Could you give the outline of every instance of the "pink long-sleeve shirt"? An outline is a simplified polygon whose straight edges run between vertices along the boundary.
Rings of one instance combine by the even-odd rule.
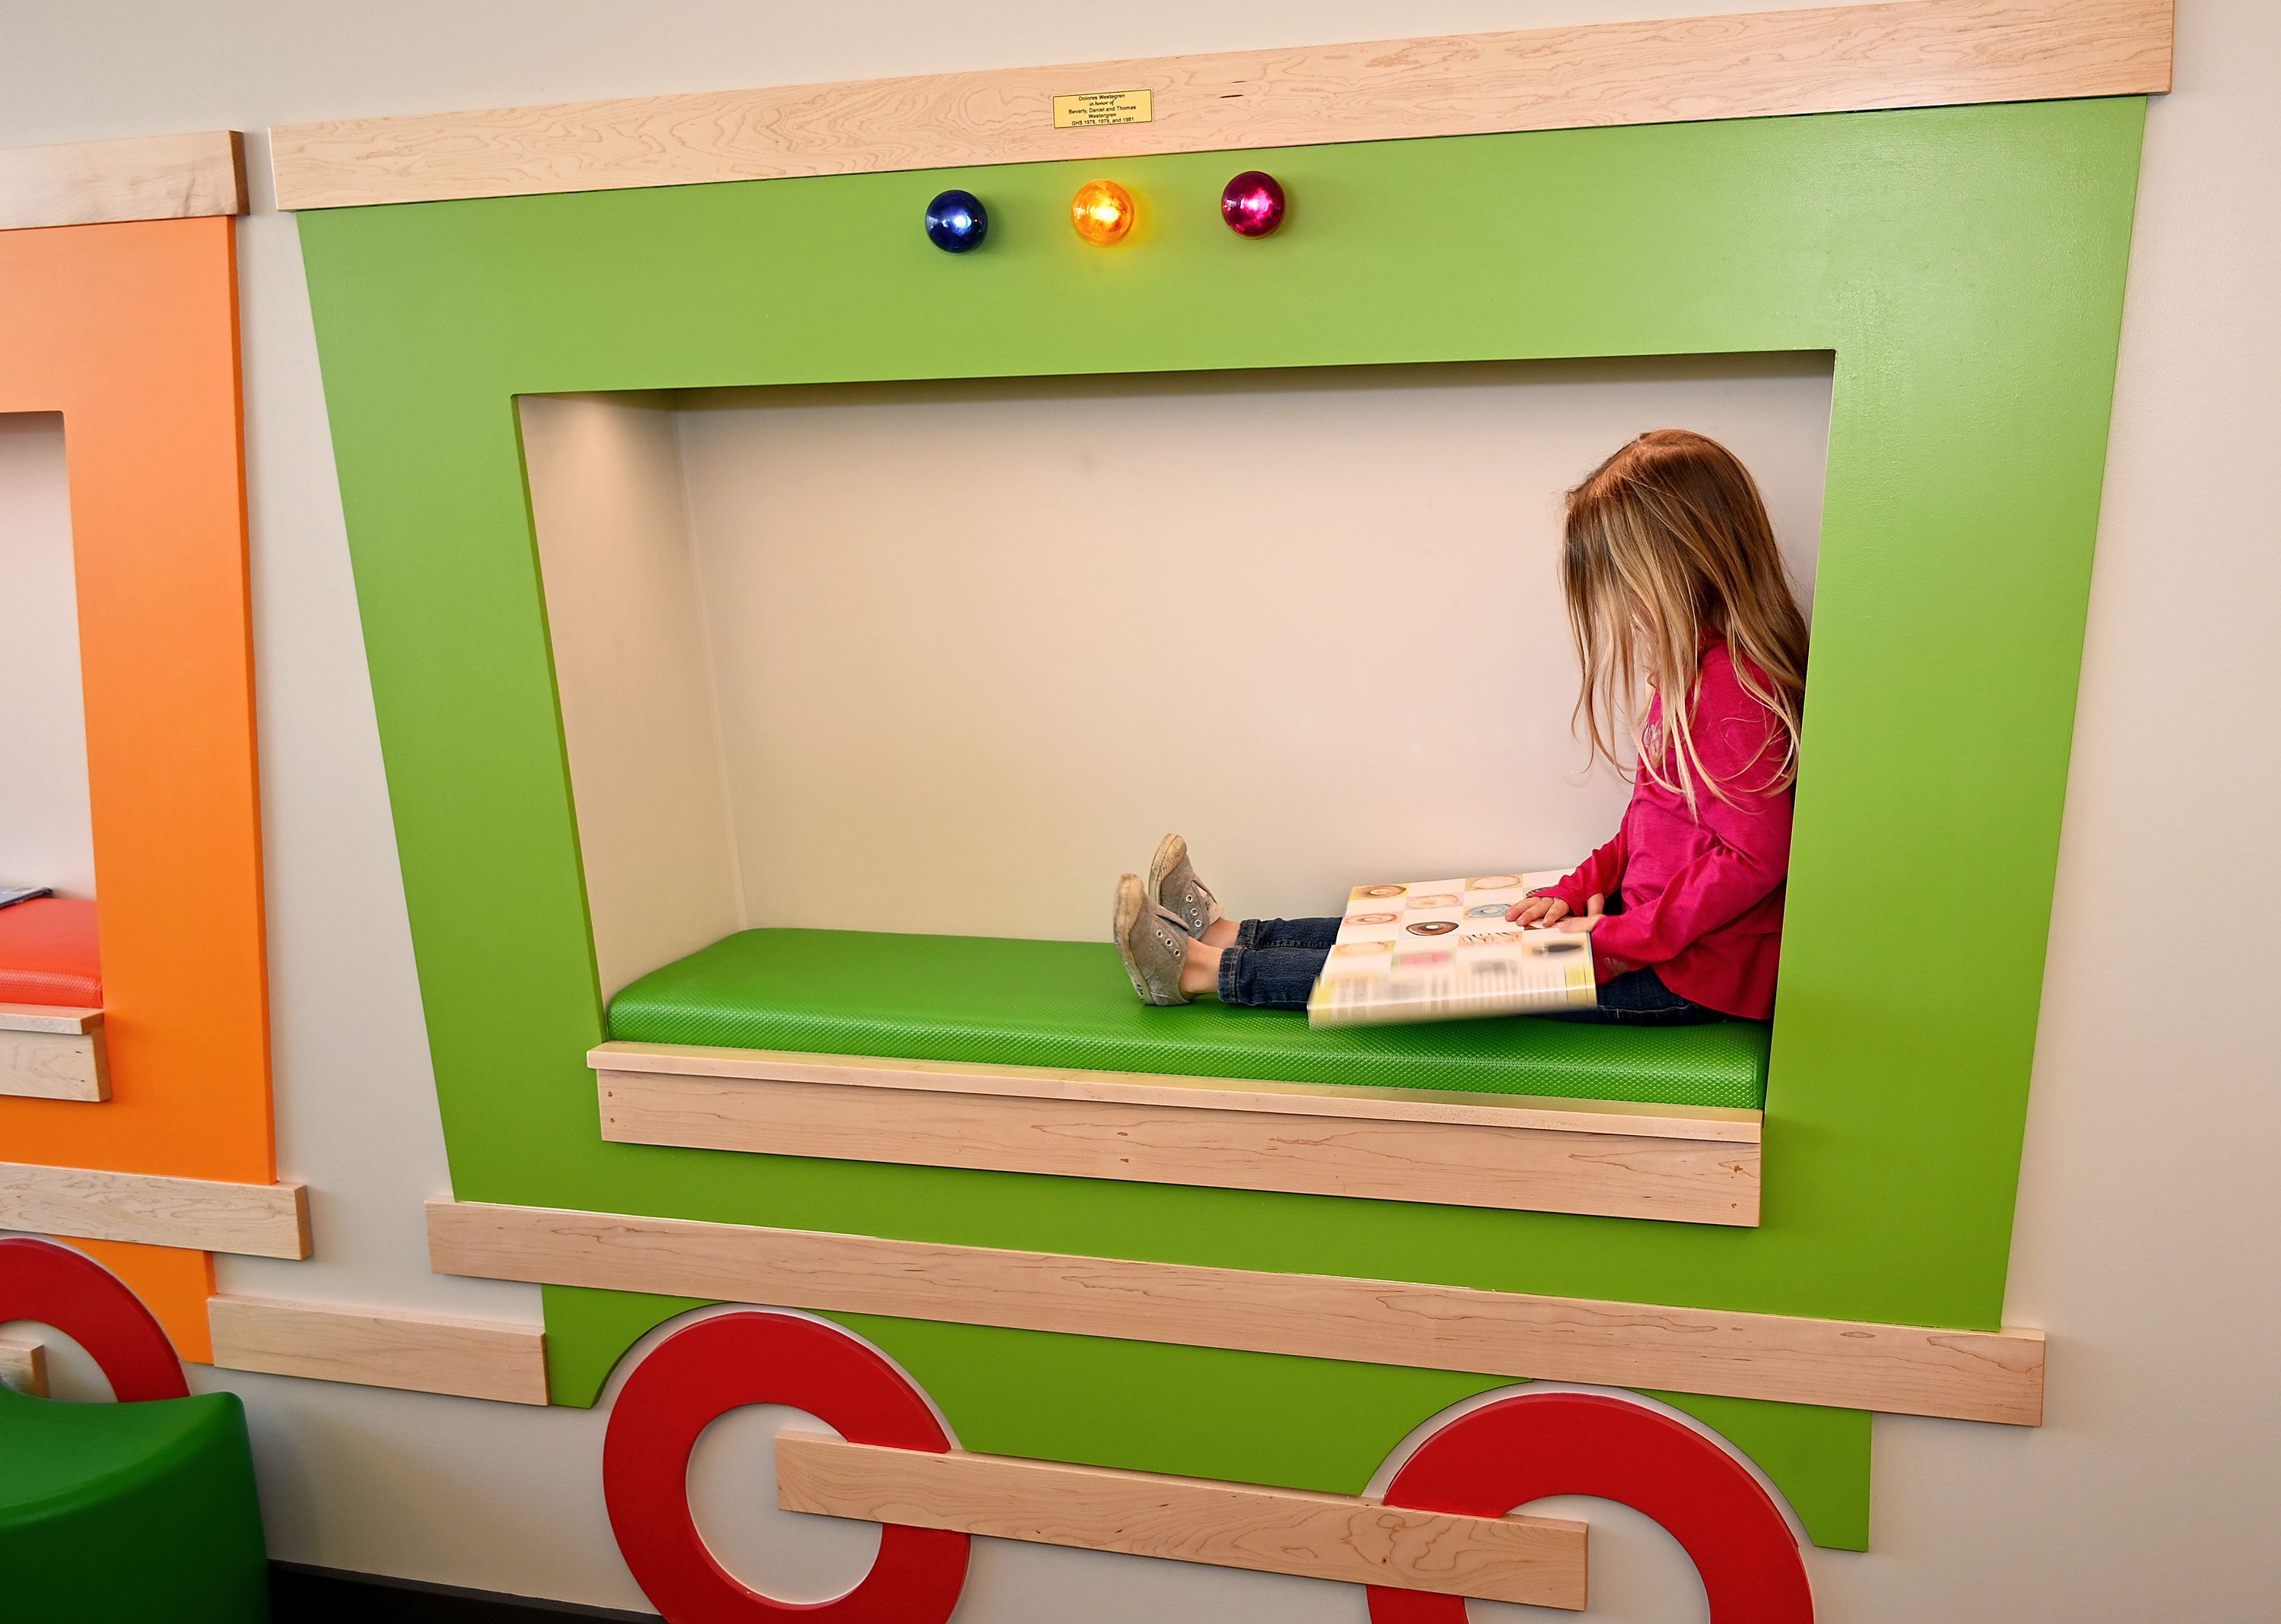
[[[1745,1018],[1766,1019],[1773,1013],[1792,824],[1793,792],[1766,787],[1779,773],[1787,745],[1779,716],[1743,687],[1723,635],[1706,631],[1690,723],[1693,741],[1705,771],[1718,781],[1718,791],[1698,781],[1693,812],[1680,794],[1637,771],[1633,796],[1616,836],[1570,875],[1546,891],[1581,915],[1593,894],[1621,892],[1624,912],[1604,918],[1593,933],[1600,980],[1643,966],[1652,967],[1669,989],[1707,1008]],[[1663,702],[1659,693],[1651,704],[1645,731],[1651,741],[1662,727]]]

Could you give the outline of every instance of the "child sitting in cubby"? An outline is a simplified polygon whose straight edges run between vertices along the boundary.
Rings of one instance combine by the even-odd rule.
[[[1642,435],[1610,457],[1567,497],[1560,572],[1582,677],[1576,712],[1595,753],[1618,768],[1614,720],[1639,718],[1633,797],[1616,835],[1568,877],[1512,908],[1507,919],[1525,926],[1593,933],[1598,1005],[1551,1018],[1659,1026],[1770,1017],[1774,1008],[1808,639],[1755,481],[1731,452],[1698,433],[1667,429]],[[1115,939],[1136,993],[1148,1004],[1177,1004],[1212,993],[1226,1005],[1303,1009],[1341,924],[1338,918],[1232,921],[1197,877],[1181,837],[1166,836],[1147,877],[1123,875],[1116,893]]]

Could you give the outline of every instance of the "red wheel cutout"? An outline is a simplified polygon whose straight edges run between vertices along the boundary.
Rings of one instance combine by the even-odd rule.
[[[1385,1496],[1387,1504],[1494,1517],[1546,1496],[1577,1494],[1618,1501],[1651,1517],[1675,1537],[1693,1561],[1705,1586],[1712,1624],[1811,1624],[1813,1605],[1797,1540],[1773,1498],[1748,1470],[1709,1439],[1657,1411],[1617,1398],[1566,1392],[1515,1396],[1463,1416],[1431,1437],[1397,1473]],[[1465,1602],[1458,1597],[1373,1586],[1368,1593],[1372,1624],[1465,1624]]]
[[[810,1605],[775,1600],[746,1587],[720,1566],[702,1542],[687,1501],[687,1469],[697,1438],[713,1419],[742,1405],[762,1403],[789,1406],[816,1415],[851,1442],[947,1453],[950,1442],[926,1401],[886,1360],[854,1338],[816,1320],[754,1311],[702,1319],[668,1337],[635,1368],[617,1398],[606,1434],[603,1471],[607,1512],[622,1555],[638,1584],[670,1624],[746,1624],[797,1614],[827,1624],[944,1624],[956,1605],[965,1577],[970,1541],[963,1534],[887,1524],[870,1573],[852,1591],[832,1601]]]
[[[0,1322],[24,1319],[44,1323],[75,1339],[100,1366],[120,1402],[182,1397],[189,1394],[181,1362],[163,1327],[130,1289],[90,1257],[59,1244],[28,1237],[0,1238]]]

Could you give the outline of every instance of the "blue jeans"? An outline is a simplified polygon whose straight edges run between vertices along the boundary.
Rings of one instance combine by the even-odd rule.
[[[1292,919],[1247,919],[1240,923],[1236,942],[1224,951],[1219,963],[1219,1001],[1231,1006],[1303,1010],[1342,922],[1338,918]]]
[[[1242,920],[1235,943],[1223,952],[1219,971],[1219,1001],[1230,1006],[1303,1010],[1342,923],[1338,918]],[[1579,1023],[1666,1026],[1724,1022],[1736,1017],[1696,1003],[1668,988],[1650,966],[1618,976],[1599,986],[1597,1009],[1562,1011],[1540,1017]],[[1608,897],[1604,910],[1612,915],[1623,911],[1620,893]]]

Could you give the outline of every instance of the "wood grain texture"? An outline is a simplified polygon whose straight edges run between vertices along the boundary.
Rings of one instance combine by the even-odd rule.
[[[0,1337],[0,1385],[31,1396],[47,1396],[48,1388],[45,1347],[39,1341],[20,1337]]]
[[[82,1034],[93,1032],[102,1024],[103,1012],[100,1009],[56,1005],[41,1005],[0,1002],[0,1032],[19,1032]]]
[[[1389,1584],[1411,1589],[1579,1611],[1587,1604],[1587,1527],[1581,1522],[1523,1516],[1489,1518],[1400,1509],[1351,1496],[960,1452],[932,1453],[847,1442],[820,1435],[786,1433],[776,1440],[778,1504],[786,1510],[1358,1584]]]
[[[1964,1331],[1552,1297],[1465,1288],[1029,1252],[684,1220],[440,1201],[428,1205],[431,1262],[438,1272],[1152,1342],[2028,1425],[2041,1422],[2045,1338],[2036,1330]]]
[[[16,1031],[0,1025],[0,1094],[97,1103],[111,1098],[109,1067],[100,1025],[82,1034]]]
[[[147,136],[0,150],[0,229],[238,214],[246,213],[243,137],[237,131],[210,131],[193,134]]]
[[[1763,1136],[1761,1111],[1436,1089],[1407,1089],[934,1061],[732,1048],[611,1041],[591,1049],[588,1062],[597,1071],[625,1071],[1076,1100],[1401,1121],[1467,1124],[1758,1144]]]
[[[2151,93],[2170,85],[2171,0],[1901,0],[1888,4],[1375,42],[285,126],[270,132],[279,207],[289,210],[823,174],[1973,103]],[[1144,89],[1154,93],[1151,122],[1055,129],[1051,99],[1061,93]]]
[[[608,1141],[852,1160],[1739,1226],[1759,1221],[1759,1146],[1659,1137],[1190,1107],[1182,1090],[1164,1090],[1176,1103],[1103,1102],[785,1080],[602,1071],[598,1083],[602,1136]]]
[[[305,1187],[298,1183],[251,1184],[0,1162],[0,1227],[196,1250],[298,1259],[312,1254]]]
[[[398,1311],[324,1306],[219,1294],[207,1302],[215,1365],[225,1368],[537,1405],[548,1403],[543,1330],[538,1326],[472,1321]]]

